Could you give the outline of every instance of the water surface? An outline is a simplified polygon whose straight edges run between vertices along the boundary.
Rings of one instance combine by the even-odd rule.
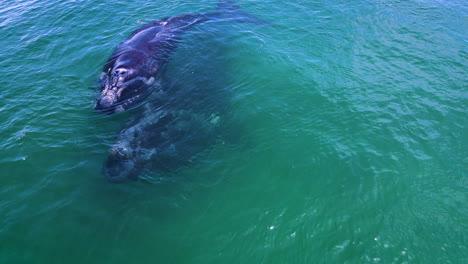
[[[101,115],[92,110],[96,94],[96,81],[103,65],[115,46],[138,27],[151,20],[182,13],[212,11],[218,1],[33,1],[2,1],[0,9],[1,52],[0,85],[0,263],[381,263],[465,263],[468,257],[467,239],[468,91],[467,5],[465,1],[422,0],[418,1],[238,1],[245,10],[275,25],[270,27],[224,21],[200,26],[185,35],[169,66],[166,81],[176,86],[209,87],[229,91],[228,118],[232,128],[222,134],[225,140],[209,147],[200,159],[169,174],[149,174],[152,180],[117,185],[106,182],[100,170],[122,126],[133,112],[112,116]]]

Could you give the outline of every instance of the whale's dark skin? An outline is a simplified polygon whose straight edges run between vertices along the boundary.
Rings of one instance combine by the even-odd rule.
[[[154,21],[147,24],[133,32],[128,38],[118,45],[104,66],[100,79],[100,87],[101,93],[95,105],[96,110],[110,114],[127,110],[138,104],[154,90],[159,88],[159,80],[163,69],[180,40],[181,35],[195,25],[207,22],[219,20],[224,18],[230,21],[247,22],[261,24],[267,23],[255,18],[244,12],[231,0],[222,0],[215,11],[197,14],[187,14],[174,16]]]
[[[128,109],[142,101],[152,90],[158,87],[158,79],[164,66],[175,49],[180,35],[192,26],[209,20],[214,13],[206,13],[204,14],[188,14],[167,18],[152,22],[135,31],[131,36],[120,44],[114,51],[103,68],[100,84],[101,94],[94,109],[109,113],[121,112]]]

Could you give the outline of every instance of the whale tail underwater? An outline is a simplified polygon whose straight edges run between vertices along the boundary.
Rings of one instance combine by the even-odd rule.
[[[144,172],[167,171],[182,166],[191,162],[210,144],[214,143],[220,132],[225,126],[219,121],[225,118],[221,116],[224,111],[219,108],[213,109],[205,109],[215,105],[219,105],[219,100],[215,99],[216,103],[207,104],[203,101],[197,102],[202,98],[211,98],[213,94],[174,93],[169,98],[159,97],[144,101],[153,91],[160,89],[163,70],[181,40],[181,36],[195,25],[199,25],[207,22],[226,21],[254,23],[264,25],[268,23],[256,18],[244,11],[232,0],[222,0],[214,11],[203,13],[178,15],[157,20],[149,23],[136,30],[125,40],[117,46],[103,68],[100,84],[101,92],[94,109],[104,113],[112,114],[134,108],[139,105],[143,105],[140,111],[131,117],[119,134],[117,142],[112,148],[108,157],[104,163],[103,172],[107,179],[112,182],[122,182],[128,180],[137,180]],[[203,111],[191,109],[186,102],[195,101],[203,106]],[[165,80],[171,76],[164,76]]]
[[[116,47],[104,66],[101,74],[99,83],[100,93],[93,109],[109,114],[125,111],[140,105],[151,92],[160,88],[159,80],[165,66],[181,40],[182,35],[194,26],[208,22],[223,21],[245,22],[259,24],[269,24],[243,11],[233,0],[221,0],[216,10],[203,13],[178,15],[153,21],[136,30],[125,40]]]

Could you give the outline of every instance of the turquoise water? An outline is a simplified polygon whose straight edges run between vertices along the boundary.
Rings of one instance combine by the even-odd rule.
[[[222,118],[232,128],[219,135],[226,140],[209,146],[201,158],[170,173],[147,175],[153,180],[116,184],[108,183],[102,175],[102,166],[123,124],[136,111],[107,117],[92,110],[97,92],[97,79],[103,65],[115,46],[141,25],[151,20],[178,14],[213,10],[218,1],[50,1],[1,1],[0,10],[0,88],[0,263],[467,263],[467,246],[468,86],[467,3],[461,0],[377,1],[238,1],[245,10],[275,25],[270,27],[227,21],[202,25],[185,35],[168,67],[166,78],[175,85],[207,86],[229,91],[229,114]]]

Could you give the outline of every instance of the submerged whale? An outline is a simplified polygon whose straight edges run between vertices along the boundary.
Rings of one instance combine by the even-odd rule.
[[[94,107],[96,110],[111,114],[127,110],[139,104],[154,90],[160,88],[159,79],[165,66],[180,40],[181,35],[195,25],[216,20],[227,19],[235,21],[256,23],[263,24],[264,22],[244,12],[231,0],[221,0],[216,11],[196,14],[185,14],[165,18],[148,23],[135,31],[125,40],[117,46],[104,66],[100,78],[100,94]]]
[[[113,147],[104,165],[103,172],[107,179],[112,182],[121,182],[127,180],[136,180],[141,175],[147,172],[167,172],[190,163],[200,155],[209,143],[214,143],[218,137],[218,132],[221,127],[220,116],[216,114],[210,114],[192,111],[185,109],[159,109],[151,103],[146,103],[144,107],[144,111],[137,117],[131,120],[128,124],[119,134],[117,142]]]

